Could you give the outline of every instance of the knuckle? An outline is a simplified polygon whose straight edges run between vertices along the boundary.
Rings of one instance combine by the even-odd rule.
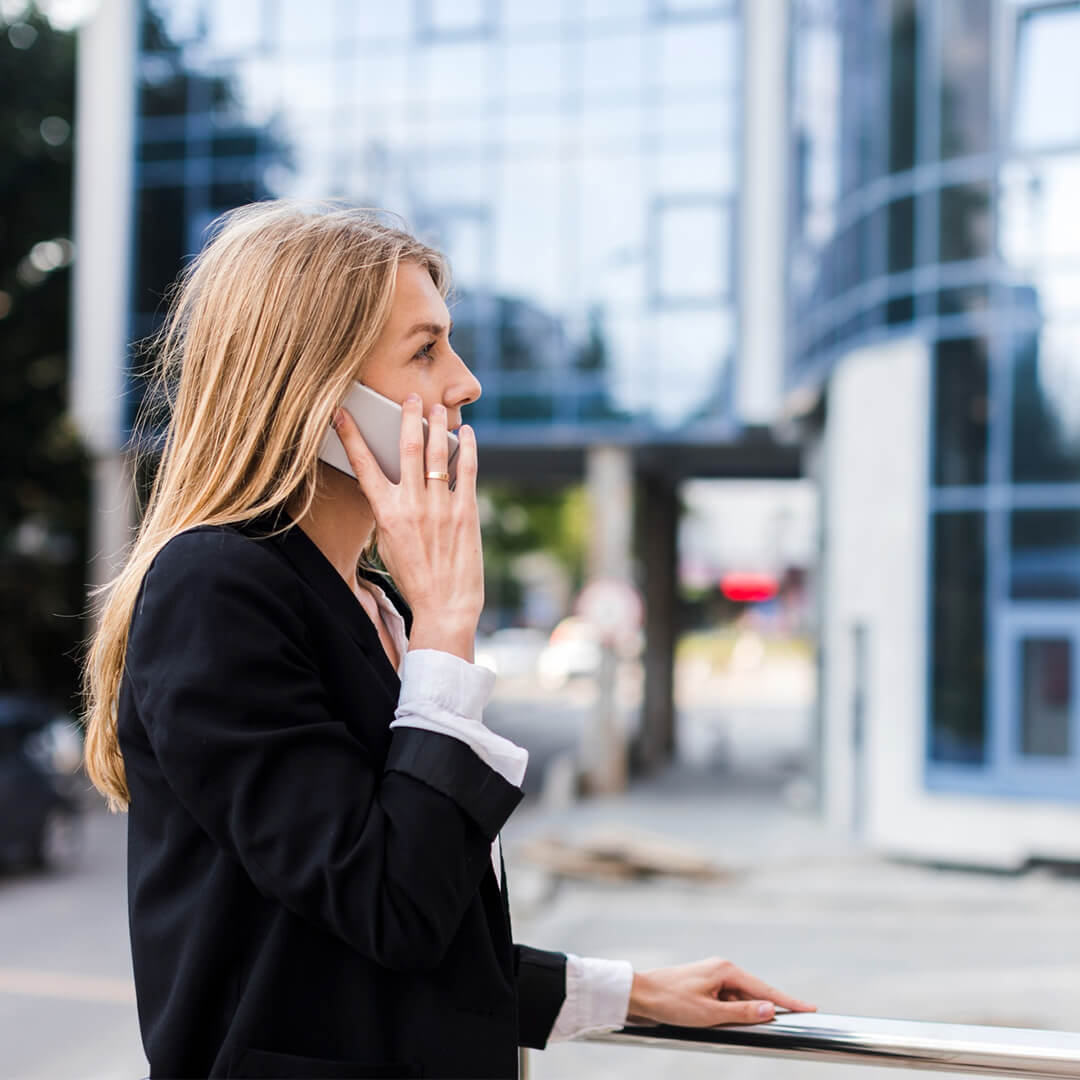
[[[412,458],[418,457],[421,453],[423,449],[423,444],[419,441],[411,438],[403,441],[401,445],[401,455]]]

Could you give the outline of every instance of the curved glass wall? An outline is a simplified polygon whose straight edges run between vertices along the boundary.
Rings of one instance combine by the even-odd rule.
[[[134,303],[136,336],[154,328],[163,291],[216,213],[247,201],[285,195],[336,197],[400,212],[420,235],[449,252],[457,283],[455,346],[475,369],[486,390],[469,417],[486,435],[535,442],[580,442],[590,430],[631,429],[636,439],[677,429],[715,430],[729,420],[729,370],[735,338],[733,266],[740,48],[737,0],[414,0],[385,4],[330,0],[143,0],[137,160],[137,243]]]
[[[1080,203],[1080,3],[1042,0],[794,0],[791,60],[793,175],[789,277],[789,383],[822,380],[835,360],[856,345],[914,333],[932,343],[930,579],[928,780],[941,786],[1026,795],[1080,797],[1080,651]]]

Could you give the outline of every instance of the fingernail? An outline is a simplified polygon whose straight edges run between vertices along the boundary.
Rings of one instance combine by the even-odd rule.
[[[435,404],[431,411],[433,415],[442,416],[444,415],[446,411],[444,406],[441,404]]]
[[[337,408],[334,413],[333,418],[333,427],[338,428],[343,422],[343,412],[341,408]]]
[[[773,1004],[766,1002],[760,1002],[757,1008],[757,1014],[759,1018],[765,1018],[771,1016],[773,1012]]]
[[[414,393],[410,393],[406,399],[407,403],[412,404],[416,404],[420,403],[421,399],[419,394]]]

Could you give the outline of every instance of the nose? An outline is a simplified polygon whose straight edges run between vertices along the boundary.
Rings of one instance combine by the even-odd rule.
[[[465,406],[471,404],[480,398],[482,391],[481,383],[460,357],[455,353],[457,369],[447,388],[447,392],[444,400],[448,411],[459,410]]]

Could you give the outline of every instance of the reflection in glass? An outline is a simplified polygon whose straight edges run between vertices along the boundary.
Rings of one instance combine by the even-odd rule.
[[[933,515],[933,554],[931,658],[931,722],[930,759],[939,763],[984,764],[986,756],[985,679],[985,515],[979,512],[940,512]]]
[[[1080,477],[1080,326],[1074,323],[1046,322],[1040,330],[1019,338],[1013,369],[1013,446],[1012,463],[1013,481],[1017,483],[1076,483]]]
[[[980,258],[990,254],[992,223],[991,206],[991,187],[987,181],[942,188],[940,192],[940,260],[946,262]]]
[[[660,203],[655,210],[656,260],[655,295],[659,303],[672,303],[716,300],[730,291],[730,209],[713,202],[687,202]]]
[[[322,50],[328,58],[341,34],[341,28],[336,19],[338,5],[336,0],[288,0],[277,6],[276,32],[275,39],[278,47],[284,51],[309,53],[316,50]],[[222,8],[232,4],[220,4]]]
[[[229,3],[208,4],[205,9],[206,47],[214,56],[235,56],[255,51],[263,38],[263,17],[266,7],[261,0],[230,0]]]
[[[940,485],[968,485],[985,483],[989,401],[987,351],[986,341],[979,337],[938,341],[935,347],[934,382],[934,481]]]
[[[426,31],[433,33],[456,34],[485,32],[489,27],[490,7],[489,0],[427,0],[425,7],[427,18]]]
[[[447,40],[436,40],[413,59],[413,68],[421,81],[426,80],[427,99],[433,104],[454,103],[480,104],[489,101],[493,86],[492,76],[493,52],[486,42],[469,39],[465,41]]]
[[[890,75],[889,95],[890,107],[889,142],[889,168],[891,172],[899,172],[914,167],[916,155],[916,120],[918,113],[915,103],[918,74],[917,69],[919,29],[916,0],[891,0],[891,26],[889,35],[890,59],[889,71]]]
[[[946,315],[970,314],[986,310],[989,305],[989,288],[985,285],[942,289],[938,292],[937,305],[937,314]]]
[[[1020,716],[1020,752],[1026,756],[1067,757],[1070,753],[1070,717],[1072,698],[1072,641],[1068,638],[1042,637],[1026,637],[1021,641]]]
[[[1034,149],[1080,140],[1080,110],[1067,104],[1080,101],[1080,66],[1076,63],[1080,52],[1080,7],[1074,4],[1042,5],[1020,15],[1017,28],[1017,55],[1012,107],[1012,140],[1018,149]]]
[[[650,338],[654,365],[650,377],[642,382],[644,399],[639,405],[652,413],[655,421],[663,427],[675,427],[714,411],[724,392],[724,376],[733,347],[733,320],[727,311],[708,310],[685,312],[656,312],[651,319]]]
[[[1080,187],[1080,154],[1070,154],[1007,164],[1000,170],[1000,247],[1002,256],[1014,266],[1028,268],[1050,259],[1076,262],[1080,248],[1080,201],[1076,198]]]
[[[1080,598],[1080,510],[1072,509],[1014,510],[1010,515],[1010,555],[1009,582],[1010,596],[1014,599],[1050,601],[1074,601]]]
[[[136,199],[136,273],[132,302],[135,312],[152,314],[158,311],[168,287],[176,276],[188,251],[186,238],[185,189],[179,186],[142,188]]]
[[[511,99],[525,99],[547,102],[554,102],[560,94],[563,57],[562,43],[557,39],[552,41],[544,40],[512,39],[505,45],[505,55],[502,71],[504,93]]]
[[[693,86],[732,86],[737,82],[739,69],[736,47],[736,23],[732,20],[722,20],[714,23],[682,22],[664,24],[659,33],[659,63],[656,69],[656,79],[661,86],[669,90]]]
[[[888,208],[888,273],[896,273],[909,270],[914,266],[915,246],[915,196],[908,196],[892,202]]]
[[[986,152],[990,147],[990,104],[992,96],[990,85],[990,45],[992,5],[984,0],[943,0],[940,6],[942,49],[940,141],[942,158]]]
[[[588,35],[584,38],[583,73],[583,87],[586,98],[597,96],[616,97],[634,94],[641,84],[643,68],[642,37],[639,33]]]

